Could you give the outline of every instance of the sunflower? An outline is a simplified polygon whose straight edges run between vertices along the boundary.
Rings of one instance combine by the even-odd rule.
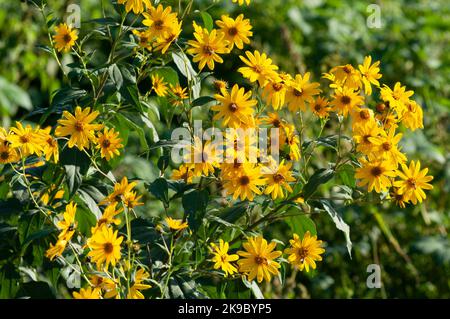
[[[289,151],[289,158],[293,160],[299,160],[301,156],[300,145],[300,141],[299,136],[296,132],[294,125],[287,125],[283,128],[285,129],[282,131],[281,137],[284,137],[285,141],[281,140],[280,142],[284,142],[288,145]]]
[[[401,208],[405,208],[406,206],[406,204],[409,200],[406,195],[407,194],[401,193],[399,193],[398,188],[394,187],[393,186],[393,190],[390,195],[390,196],[397,205],[398,206]]]
[[[93,275],[89,277],[92,287],[100,289],[105,292],[104,293],[104,298],[108,298],[107,299],[116,297],[117,298],[119,297],[118,292],[118,284],[112,279],[104,277],[97,275]]]
[[[233,163],[236,161],[242,163],[248,161],[253,163],[257,162],[258,152],[259,154],[258,145],[258,138],[255,130],[244,131],[243,129],[228,129],[225,133],[224,149],[225,155],[225,163]]]
[[[167,95],[168,89],[167,85],[164,81],[164,79],[161,75],[161,77],[157,74],[152,74],[151,77],[152,84],[152,88],[159,97],[164,97]]]
[[[193,176],[197,177],[203,175],[207,176],[214,173],[215,168],[219,166],[219,164],[222,160],[221,151],[219,144],[208,141],[204,143],[196,136],[195,136],[193,144],[188,151],[185,158],[185,161],[190,170],[192,168]]]
[[[364,59],[363,64],[358,66],[362,76],[362,81],[364,85],[366,95],[371,95],[372,93],[372,89],[371,84],[375,85],[377,87],[381,86],[380,85],[378,79],[382,78],[382,74],[379,73],[380,69],[379,67],[380,61],[376,61],[375,63],[371,65],[372,60],[371,56],[366,56]]]
[[[173,106],[179,106],[183,105],[183,101],[187,99],[188,98],[188,94],[186,92],[187,88],[183,88],[180,84],[177,83],[175,86],[171,85],[169,86],[170,88],[170,92],[172,95],[171,102]]]
[[[417,202],[421,203],[426,197],[426,193],[422,190],[429,190],[434,189],[432,185],[427,183],[433,180],[433,176],[427,175],[428,171],[428,167],[420,171],[421,166],[420,161],[415,162],[411,161],[409,167],[401,163],[402,171],[397,171],[397,175],[401,180],[394,181],[394,186],[398,188],[398,194],[403,194],[406,201],[411,201],[415,206]]]
[[[77,222],[75,221],[75,217],[77,208],[77,204],[73,202],[71,202],[65,207],[65,211],[63,215],[63,219],[57,223],[57,226],[60,230],[61,231],[58,237],[61,241],[62,240],[70,241],[70,240],[75,232],[75,230],[77,226]]]
[[[260,119],[262,124],[270,125],[274,128],[282,128],[286,125],[286,121],[280,117],[278,113],[271,113],[269,112],[266,117],[263,117]]]
[[[50,243],[50,246],[44,255],[52,261],[55,258],[61,256],[64,251],[66,247],[68,242],[67,241],[63,239],[59,239],[54,245]]]
[[[227,81],[221,80],[217,80],[217,79],[213,81],[213,85],[216,91],[220,93],[223,90],[227,90],[229,86]]]
[[[252,28],[249,19],[244,19],[244,15],[240,14],[235,20],[226,15],[222,15],[220,20],[216,21],[216,23],[225,35],[225,40],[229,41],[229,47],[231,51],[235,44],[238,49],[243,49],[244,43],[249,44],[250,42],[249,37],[253,36]]]
[[[322,259],[321,255],[326,251],[322,248],[321,249],[322,242],[321,240],[317,240],[317,236],[312,236],[308,230],[301,240],[297,234],[293,234],[293,239],[290,240],[291,248],[286,248],[284,252],[289,255],[288,260],[291,264],[299,268],[302,272],[304,268],[309,273],[309,268],[316,269],[316,261],[321,261]]]
[[[104,225],[109,226],[113,224],[117,226],[121,224],[121,220],[115,217],[123,211],[123,208],[117,209],[117,203],[113,203],[113,204],[108,205],[105,209],[101,217],[97,222],[97,225],[93,228],[92,229],[91,233],[93,234],[100,228]]]
[[[420,105],[418,105],[415,101],[409,100],[406,104],[406,108],[402,114],[401,121],[404,125],[405,127],[410,129],[413,131],[419,128],[423,129],[423,111]]]
[[[333,109],[329,106],[329,102],[326,98],[319,96],[314,102],[310,103],[311,112],[320,118],[327,118],[332,110]]]
[[[81,288],[79,292],[73,292],[73,295],[74,299],[101,299],[101,289],[99,288],[95,288],[90,287],[86,288]]]
[[[161,51],[162,54],[165,54],[173,42],[175,42],[178,38],[181,33],[182,29],[181,28],[181,23],[175,22],[170,29],[170,31],[161,36],[157,38],[154,44],[154,49],[157,51]]]
[[[252,83],[257,81],[261,87],[264,87],[269,80],[276,78],[277,75],[276,70],[278,70],[278,66],[272,64],[272,59],[268,58],[265,53],[261,53],[255,49],[254,53],[247,51],[245,52],[246,58],[243,56],[239,56],[240,58],[247,66],[238,68],[238,72],[239,72]]]
[[[167,217],[166,219],[165,217],[165,221],[170,230],[175,231],[182,230],[188,227],[188,223],[180,219],[172,219],[171,217]]]
[[[134,182],[128,183],[128,180],[126,176],[124,176],[121,181],[120,183],[115,183],[113,192],[109,194],[106,198],[101,201],[100,204],[111,204],[121,202],[127,194],[133,190],[133,189],[137,184],[137,182]]]
[[[265,189],[264,194],[271,195],[272,199],[282,198],[286,197],[284,191],[288,193],[294,192],[288,183],[295,181],[291,171],[292,163],[285,164],[284,159],[278,166],[273,159],[269,164],[269,165],[263,168],[262,171],[264,173],[267,180],[266,183],[267,185]]]
[[[142,206],[143,204],[144,203],[138,201],[142,198],[142,195],[139,195],[139,197],[135,191],[131,191],[126,193],[123,195],[123,203],[127,208],[131,209],[137,206]]]
[[[230,52],[228,46],[229,42],[225,38],[225,34],[221,31],[213,29],[210,33],[206,28],[202,28],[193,21],[194,29],[195,29],[194,36],[196,40],[189,40],[187,44],[191,47],[186,51],[190,54],[194,56],[193,61],[195,62],[199,62],[199,69],[202,71],[206,64],[210,70],[214,70],[214,62],[223,63],[223,59],[218,54],[226,54]]]
[[[393,166],[391,162],[384,160],[378,160],[368,161],[362,157],[359,161],[361,165],[361,168],[357,168],[356,171],[355,177],[361,180],[358,182],[358,186],[368,185],[368,191],[371,192],[374,188],[377,193],[385,192],[392,184],[390,179],[396,177],[395,167]]]
[[[368,122],[363,126],[358,126],[353,133],[353,137],[357,145],[356,150],[367,155],[371,154],[377,150],[377,146],[376,145],[379,138],[384,132],[378,125],[376,121],[372,119],[372,120]]]
[[[299,110],[304,111],[306,110],[305,102],[312,103],[314,102],[314,96],[321,92],[321,90],[317,88],[321,85],[319,83],[315,82],[310,83],[310,73],[306,72],[304,76],[297,74],[294,79],[288,82],[288,86],[286,94],[286,101],[288,108],[291,112],[295,112]]]
[[[287,87],[284,81],[278,76],[273,79],[269,80],[263,88],[262,96],[266,103],[272,106],[274,110],[277,110],[284,106],[286,93],[286,89]]]
[[[131,10],[136,14],[140,14],[146,10],[144,9],[151,7],[151,5],[150,0],[118,0],[118,4],[125,4],[125,8],[126,12],[130,12]]]
[[[163,37],[171,32],[174,27],[175,29],[178,24],[177,13],[172,11],[171,5],[165,8],[160,4],[156,8],[150,5],[147,11],[143,13],[144,19],[142,23],[148,27],[147,31],[151,37]]]
[[[142,282],[147,281],[150,276],[151,275],[142,268],[141,268],[135,272],[133,285],[131,286],[129,291],[127,295],[127,299],[144,299],[144,295],[141,292],[141,290],[146,290],[151,288],[151,285],[149,285]]]
[[[347,63],[347,65],[338,66],[331,69],[329,75],[328,73],[325,77],[333,81],[333,84],[329,86],[335,88],[342,87],[346,87],[352,90],[359,90],[361,87],[361,73],[357,70],[351,65]]]
[[[224,241],[220,238],[218,247],[215,243],[211,243],[211,247],[213,250],[212,254],[213,254],[212,262],[214,262],[214,269],[220,269],[225,272],[225,277],[234,273],[237,273],[237,268],[231,263],[238,260],[239,256],[235,254],[228,254],[229,247],[229,243]]]
[[[181,165],[178,170],[174,169],[172,172],[172,174],[171,178],[174,180],[182,180],[186,183],[192,183],[192,182],[194,175],[192,169],[188,166],[190,165]]]
[[[52,36],[55,43],[55,47],[59,52],[63,51],[64,52],[68,52],[75,44],[75,42],[78,38],[77,31],[75,30],[70,26],[69,27],[66,23],[62,23],[55,27],[56,34]]]
[[[283,254],[281,251],[273,251],[276,247],[276,243],[272,241],[269,245],[266,240],[261,236],[249,238],[247,242],[243,243],[243,247],[246,251],[238,251],[238,256],[244,257],[238,261],[239,268],[239,272],[246,274],[249,281],[257,279],[258,283],[262,282],[264,278],[268,282],[270,281],[272,275],[278,275],[279,273],[280,264],[274,260]]]
[[[50,135],[51,127],[48,127],[38,132],[41,134],[42,138],[45,142],[43,148],[43,152],[47,161],[50,161],[53,156],[53,160],[56,164],[59,160],[59,149],[57,140],[52,136]]]
[[[405,86],[402,86],[400,82],[396,82],[393,90],[386,85],[382,88],[380,90],[381,97],[385,102],[389,102],[389,106],[396,110],[398,114],[402,114],[406,109],[406,105],[410,102],[409,98],[415,93],[411,90],[407,91]]]
[[[214,97],[220,104],[212,106],[210,109],[219,113],[214,115],[213,120],[222,120],[224,126],[235,128],[238,128],[252,120],[254,112],[254,107],[257,103],[257,100],[251,99],[252,93],[251,91],[245,92],[244,88],[240,88],[236,83],[230,93],[225,89],[221,91],[221,94],[215,94]]]
[[[0,164],[5,164],[12,163],[16,162],[20,160],[20,157],[16,149],[10,147],[8,144],[0,143]]]
[[[239,196],[242,201],[246,199],[253,201],[255,194],[260,195],[262,191],[257,187],[265,184],[267,182],[261,176],[260,167],[256,165],[249,163],[243,163],[242,168],[237,175],[229,177],[231,178],[224,181],[224,186],[228,194],[230,195],[232,194],[235,201]]]
[[[123,240],[123,236],[117,237],[118,230],[114,232],[112,228],[104,225],[96,231],[88,241],[87,245],[92,250],[88,253],[88,257],[91,257],[91,261],[97,264],[97,267],[100,268],[102,264],[105,264],[105,268],[108,268],[109,264],[115,266],[117,261],[122,257],[120,252],[121,248],[120,246]]]
[[[16,122],[16,127],[11,128],[7,140],[10,144],[9,147],[19,149],[22,156],[26,156],[34,154],[40,156],[43,151],[43,138],[38,129],[34,129],[29,125],[23,126],[20,122]]]
[[[361,106],[364,102],[364,98],[361,96],[351,88],[347,87],[337,87],[334,93],[333,99],[330,105],[333,106],[335,111],[344,116],[345,116],[357,106]]]
[[[405,155],[401,153],[398,147],[398,144],[401,139],[403,134],[399,133],[400,134],[395,134],[395,127],[391,127],[387,135],[383,130],[383,134],[379,138],[372,141],[374,144],[378,146],[378,150],[376,152],[377,156],[375,157],[380,157],[389,161],[396,167],[400,164],[404,163],[407,159]]]
[[[374,114],[372,110],[368,108],[358,106],[351,110],[350,114],[352,119],[352,127],[353,131],[357,131],[359,128],[363,127],[369,123],[374,121]]]
[[[150,51],[152,50],[152,44],[153,44],[151,35],[149,34],[147,30],[143,31],[139,31],[135,29],[131,31],[138,39],[138,44],[140,48],[146,49]]]
[[[103,133],[99,131],[96,143],[97,143],[96,148],[101,150],[101,158],[106,158],[107,162],[116,155],[120,155],[119,149],[123,147],[122,143],[121,145],[122,140],[119,136],[119,132],[115,132],[114,128],[109,129],[105,127]]]
[[[55,135],[59,137],[64,136],[70,136],[68,143],[69,148],[76,146],[79,150],[83,150],[89,147],[91,140],[93,143],[96,139],[95,132],[104,126],[100,124],[92,124],[99,114],[98,110],[92,112],[90,107],[83,109],[77,105],[74,115],[65,110],[63,113],[63,119],[58,120],[59,125],[56,128]]]

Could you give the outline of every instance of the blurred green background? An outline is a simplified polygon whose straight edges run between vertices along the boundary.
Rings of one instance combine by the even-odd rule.
[[[391,205],[353,205],[340,209],[344,219],[350,226],[353,245],[353,255],[351,260],[346,252],[344,236],[326,216],[318,215],[315,220],[320,238],[327,242],[327,254],[314,273],[293,273],[283,288],[276,282],[262,287],[267,297],[284,298],[450,298],[450,242],[448,233],[450,224],[449,110],[450,74],[450,5],[448,1],[376,1],[381,10],[381,28],[368,28],[366,21],[373,11],[368,11],[368,1],[275,0],[253,0],[249,7],[233,5],[230,0],[216,1],[196,0],[194,7],[203,9],[211,5],[208,12],[216,19],[226,12],[234,16],[242,12],[254,26],[253,48],[267,52],[281,69],[292,74],[310,71],[316,81],[333,66],[348,63],[358,65],[366,54],[381,62],[382,82],[390,86],[398,81],[415,91],[414,99],[424,108],[424,130],[406,133],[402,145],[409,159],[420,159],[434,177],[433,188],[423,205],[401,209]],[[0,0],[0,125],[7,126],[16,119],[21,119],[32,109],[49,105],[53,92],[62,86],[62,75],[49,54],[36,46],[48,43],[45,25],[38,11],[25,1]],[[65,1],[49,0],[49,5],[57,17],[63,17],[70,2],[81,4],[81,22],[101,17],[100,0]],[[155,169],[145,160],[127,150],[120,173],[151,180],[155,175]],[[232,54],[216,70],[226,81],[242,83],[235,69],[240,65],[238,54]],[[375,263],[381,265],[382,289],[370,289],[366,286],[367,266]],[[67,65],[72,59],[66,54],[62,62]],[[272,237],[282,232],[274,225]],[[161,1],[177,7],[179,1]],[[158,127],[159,134],[166,134],[163,127]],[[183,37],[190,37],[187,27]]]

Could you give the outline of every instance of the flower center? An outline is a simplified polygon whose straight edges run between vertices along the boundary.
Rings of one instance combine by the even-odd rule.
[[[281,124],[282,123],[278,120],[280,119],[275,119],[272,121],[272,125],[277,128],[279,128]]]
[[[5,160],[7,160],[9,157],[9,153],[8,151],[4,151],[0,153],[0,159]]]
[[[203,47],[203,50],[204,54],[209,55],[210,55],[214,54],[214,50],[211,46],[207,45]]]
[[[361,119],[362,119],[366,120],[370,118],[370,114],[368,110],[364,109],[365,110],[361,110],[359,114]]]
[[[240,176],[239,183],[243,186],[245,186],[249,184],[250,182],[250,180],[248,176],[242,176],[241,178]]]
[[[277,173],[273,175],[273,178],[274,182],[279,183],[283,182],[284,180],[284,176],[281,174]]]
[[[371,144],[370,140],[368,139],[373,136],[369,135],[364,135],[363,139],[364,143],[369,144]]]
[[[164,29],[163,28],[164,22],[161,20],[156,20],[154,23],[155,29],[160,30]]]
[[[113,243],[105,243],[103,247],[104,248],[104,252],[107,254],[111,254],[112,253],[114,248],[112,244]]]
[[[238,34],[238,31],[236,27],[232,27],[228,30],[228,34],[231,36],[234,36]]]
[[[84,123],[80,121],[77,121],[74,126],[74,127],[76,131],[81,132],[84,130]]]
[[[407,184],[410,185],[408,186],[414,189],[416,189],[417,186],[416,181],[414,178],[411,178],[407,180]]]
[[[106,218],[102,218],[98,220],[98,224],[99,226],[103,224],[107,223],[107,219]]]
[[[259,256],[256,256],[255,259],[255,263],[259,265],[266,265],[268,264],[267,259],[267,258]]]
[[[382,148],[386,151],[389,151],[392,147],[391,143],[389,142],[385,142],[382,144]]]
[[[283,88],[283,85],[280,83],[274,83],[272,86],[274,90],[278,92],[279,91]]]
[[[63,37],[64,42],[66,43],[70,43],[72,39],[71,35],[69,34],[65,34]]]
[[[235,112],[238,110],[238,105],[236,103],[232,103],[228,105],[230,106],[228,107],[230,111],[234,113]]]
[[[303,95],[303,91],[296,89],[294,89],[293,92],[296,97],[301,97]]]
[[[102,141],[102,147],[104,148],[108,148],[111,144],[111,142],[107,139],[106,139]]]
[[[24,135],[20,137],[20,139],[23,144],[28,143],[30,139],[29,139],[28,135]]]
[[[352,99],[348,96],[345,95],[341,97],[341,103],[345,105],[350,104],[351,100]]]
[[[348,74],[352,73],[351,72],[351,70],[348,66],[344,66],[343,69],[344,72]]]
[[[308,255],[308,250],[306,248],[302,247],[300,248],[298,248],[297,252],[298,258],[299,256],[300,262],[302,262],[303,263],[305,259]]]
[[[376,110],[380,113],[381,113],[386,109],[386,105],[383,103],[378,104],[376,106]]]
[[[258,73],[262,73],[262,68],[258,65],[254,65],[253,68],[254,72]]]
[[[377,177],[381,176],[382,172],[382,169],[380,167],[376,166],[377,167],[373,167],[371,170],[371,172],[372,176]]]
[[[314,107],[314,109],[317,113],[318,112],[321,110],[321,105],[320,104],[316,104]]]

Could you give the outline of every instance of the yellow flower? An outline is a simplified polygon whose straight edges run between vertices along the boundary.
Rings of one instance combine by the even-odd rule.
[[[257,187],[265,184],[267,182],[261,176],[260,167],[250,163],[243,163],[241,169],[237,175],[228,177],[231,178],[224,181],[224,187],[229,195],[233,194],[233,199],[237,199],[239,196],[242,201],[246,199],[253,201],[255,194],[261,195],[261,190]]]
[[[164,83],[164,79],[161,75],[161,77],[157,74],[153,74],[155,75],[151,75],[152,84],[152,88],[158,96],[163,97],[165,97],[167,94],[168,88],[165,82]]]
[[[334,93],[333,99],[330,105],[333,106],[335,111],[344,116],[345,116],[356,107],[363,105],[365,99],[352,89],[348,87],[337,87]]]
[[[248,131],[251,133],[245,133],[241,130],[235,129],[237,130],[226,130],[224,134],[225,136],[224,146],[225,156],[224,161],[228,163],[232,163],[236,161],[240,163],[243,163],[247,161],[254,162],[258,161],[257,160],[259,150],[257,146],[258,144],[258,138],[254,131]]]
[[[355,177],[361,181],[358,181],[358,186],[363,186],[368,185],[368,191],[371,192],[374,188],[377,193],[385,192],[392,184],[390,178],[396,177],[395,167],[393,166],[391,162],[384,160],[374,160],[369,162],[362,157],[359,161],[362,167],[356,169]]]
[[[170,92],[173,96],[173,98],[171,100],[172,105],[176,106],[180,106],[183,105],[183,101],[187,99],[188,98],[188,94],[186,92],[187,88],[184,88],[179,84],[178,83],[174,86],[170,85]]]
[[[50,135],[51,127],[48,127],[40,131],[41,135],[43,139],[45,142],[43,148],[43,152],[47,161],[49,161],[53,156],[53,160],[56,164],[59,160],[59,149],[57,140],[52,136]]]
[[[63,220],[59,221],[57,224],[57,226],[61,231],[58,237],[58,238],[62,240],[71,241],[70,240],[75,232],[75,228],[77,227],[77,222],[75,221],[75,217],[77,208],[77,204],[71,202],[65,207],[65,211],[63,215]]]
[[[50,196],[55,192],[56,186],[57,185],[53,184],[41,195],[40,199],[44,205],[48,205],[50,201]],[[54,195],[52,198],[52,200],[60,199],[63,198],[64,194],[64,189],[59,189]]]
[[[43,149],[43,140],[42,135],[38,133],[40,129],[34,129],[29,125],[27,125],[24,128],[20,122],[16,122],[16,127],[11,128],[10,131],[11,131],[6,140],[10,143],[9,147],[14,148],[19,148],[22,156],[26,156],[34,154],[41,156]]]
[[[376,143],[380,135],[384,132],[378,125],[376,121],[373,119],[362,126],[356,126],[353,137],[357,144],[357,151],[368,155],[376,151],[377,149]]]
[[[195,62],[199,62],[199,69],[201,70],[207,65],[210,70],[214,70],[214,62],[223,63],[223,59],[218,54],[226,54],[230,52],[228,46],[229,42],[224,39],[225,36],[223,32],[213,29],[210,33],[206,28],[202,28],[193,21],[194,29],[195,29],[194,36],[196,40],[189,40],[187,44],[191,47],[186,51],[190,54],[194,56],[193,61]]]
[[[364,84],[365,92],[365,94],[370,95],[372,94],[372,89],[371,84],[374,84],[377,88],[380,85],[378,79],[379,79],[383,76],[379,73],[380,69],[379,67],[380,61],[376,61],[375,63],[371,65],[372,60],[371,56],[366,56],[364,59],[363,64],[358,66],[362,76],[362,80]]]
[[[220,20],[216,21],[216,23],[225,35],[225,40],[229,41],[230,45],[230,50],[233,49],[234,45],[239,49],[243,49],[244,43],[249,45],[250,41],[249,39],[253,34],[252,30],[251,32],[252,27],[248,19],[244,19],[244,15],[240,14],[235,20],[226,15],[222,15]]]
[[[311,109],[314,114],[320,118],[327,118],[332,110],[331,106],[330,108],[329,106],[329,102],[326,98],[319,96],[315,101],[310,104]]]
[[[368,108],[358,106],[353,109],[352,109],[350,113],[352,118],[352,127],[353,131],[357,131],[361,128],[369,124],[374,122],[374,115],[373,111]]]
[[[137,36],[139,40],[138,43],[139,47],[146,49],[150,51],[152,50],[152,38],[148,31],[139,31],[135,29],[131,31],[133,32],[133,34]]]
[[[104,291],[104,298],[114,298],[114,297],[118,298],[119,296],[118,294],[117,283],[111,279],[110,278],[102,277],[98,275],[94,275],[90,276],[90,282],[93,286],[94,288],[98,288]]]
[[[173,231],[183,230],[184,229],[188,227],[188,223],[187,222],[183,222],[183,220],[179,219],[173,219],[170,217],[168,217],[164,219],[170,229]]]
[[[134,182],[128,183],[128,182],[127,176],[123,177],[120,183],[115,183],[113,192],[100,202],[100,204],[111,204],[121,202],[127,194],[133,190],[133,189],[137,184],[137,182]]]
[[[132,10],[135,14],[139,14],[143,12],[147,8],[151,7],[151,5],[150,0],[118,0],[118,4],[125,4],[125,8],[126,12],[130,12]]]
[[[67,241],[63,239],[59,239],[54,245],[50,243],[50,246],[44,255],[52,261],[55,257],[57,257],[61,256],[65,249],[67,244]]]
[[[273,200],[279,198],[284,198],[285,196],[284,189],[288,193],[292,193],[292,189],[288,183],[295,181],[291,171],[292,163],[285,164],[284,160],[279,164],[275,163],[275,161],[271,161],[268,166],[263,168],[263,172],[266,178],[266,188],[263,194],[270,194]]]
[[[298,161],[300,159],[301,155],[300,146],[300,142],[298,134],[296,133],[295,128],[293,125],[286,125],[282,133],[280,138],[281,138],[285,137],[285,141],[281,140],[280,142],[286,142],[289,148],[289,159],[294,160]]]
[[[329,87],[335,88],[342,87],[346,87],[351,90],[358,90],[361,86],[361,75],[359,71],[355,69],[352,65],[348,64],[347,65],[339,66],[335,67],[330,70],[330,74],[326,74],[325,77],[333,81],[333,84]]]
[[[147,31],[151,37],[163,37],[167,34],[171,32],[173,28],[176,28],[178,24],[177,13],[171,13],[172,9],[169,5],[166,9],[160,4],[155,8],[150,5],[148,11],[143,13],[144,19],[142,23],[148,27]]]
[[[269,80],[263,88],[262,96],[266,103],[272,106],[274,110],[278,110],[283,106],[285,102],[286,90],[286,85],[284,81],[277,75],[274,79]]]
[[[378,150],[376,151],[377,155],[374,157],[380,157],[389,161],[396,167],[400,164],[404,163],[407,159],[405,155],[398,150],[398,144],[403,134],[399,133],[400,134],[395,135],[395,127],[391,127],[387,135],[383,130],[383,134],[377,139],[372,140],[373,144],[378,145]]]
[[[398,188],[393,187],[393,191],[390,195],[391,197],[399,207],[404,208],[406,207],[406,203],[410,200],[407,199],[405,194],[400,194],[398,190]]]
[[[286,101],[288,105],[288,109],[292,112],[295,112],[299,110],[306,111],[305,102],[311,103],[315,102],[313,97],[321,92],[321,90],[317,88],[321,85],[319,83],[315,82],[310,83],[310,73],[306,72],[304,76],[297,74],[294,79],[288,82],[288,88],[286,94]]]
[[[117,203],[113,203],[113,204],[108,205],[105,209],[101,217],[97,222],[97,223],[96,227],[92,228],[91,234],[92,233],[93,234],[104,225],[109,226],[113,224],[116,225],[120,225],[121,221],[121,220],[115,217],[123,211],[123,208],[117,209]]]
[[[276,243],[272,241],[269,245],[266,240],[261,236],[249,238],[247,242],[243,243],[243,247],[246,251],[238,251],[238,256],[244,257],[238,261],[239,268],[239,272],[246,274],[249,281],[257,279],[258,283],[262,282],[264,278],[268,282],[270,281],[272,275],[278,275],[279,273],[280,264],[274,260],[283,254],[281,251],[273,251],[276,247]]]
[[[81,107],[77,106],[73,115],[67,111],[63,111],[63,119],[58,120],[59,125],[56,128],[55,135],[59,137],[64,136],[70,136],[68,143],[69,148],[76,146],[79,150],[83,150],[89,147],[90,141],[94,142],[96,138],[94,133],[102,128],[102,124],[92,124],[99,114],[98,110],[91,112],[90,106],[82,110]]]
[[[59,52],[63,51],[64,52],[68,52],[75,44],[75,42],[78,38],[77,31],[72,28],[72,27],[67,25],[66,23],[62,23],[55,27],[56,35],[52,35],[55,42],[55,47]]]
[[[186,184],[187,183],[192,183],[193,177],[194,177],[193,172],[188,165],[181,165],[178,170],[173,169],[171,178],[175,180],[184,180]]]
[[[415,162],[411,161],[409,168],[405,164],[401,164],[402,170],[403,172],[397,170],[397,174],[401,180],[394,181],[394,186],[398,188],[398,194],[405,194],[405,201],[411,201],[415,206],[418,202],[421,203],[426,197],[426,193],[422,190],[429,190],[434,189],[432,185],[427,183],[433,179],[433,176],[427,176],[428,168],[420,170],[420,161]]]
[[[412,130],[413,131],[419,128],[423,129],[423,111],[421,107],[415,101],[409,100],[406,104],[406,108],[402,114],[401,121],[404,125],[406,127]]]
[[[134,276],[134,282],[133,284],[130,288],[130,290],[127,295],[127,299],[144,299],[144,295],[141,292],[141,290],[146,290],[152,287],[150,285],[142,283],[150,277],[150,275],[143,268],[139,268],[141,269],[137,270]]]
[[[213,85],[216,90],[216,91],[220,93],[223,89],[224,90],[228,89],[228,83],[226,81],[222,80],[214,80]]]
[[[278,113],[269,113],[268,112],[267,117],[262,117],[261,119],[261,123],[273,126],[275,128],[283,128],[285,125],[286,124],[284,119],[280,118],[280,117]]]
[[[176,41],[181,33],[182,29],[181,28],[181,23],[175,22],[170,29],[170,31],[161,36],[157,38],[155,44],[154,42],[154,46],[155,50],[159,51],[163,54],[165,54],[167,50],[168,50],[172,43]]]
[[[229,94],[228,90],[223,89],[220,94],[215,94],[214,98],[221,104],[211,106],[211,110],[218,112],[218,113],[214,115],[213,120],[222,120],[223,125],[234,128],[238,128],[252,121],[254,111],[253,107],[257,104],[257,100],[251,99],[252,93],[251,91],[245,92],[244,88],[240,88],[236,83]]]
[[[278,66],[272,64],[272,59],[268,58],[265,53],[260,54],[256,49],[253,54],[249,51],[245,52],[247,58],[240,56],[240,59],[248,66],[244,67],[240,67],[237,72],[239,72],[252,83],[258,81],[260,86],[262,87],[266,84],[269,79],[274,79],[277,75],[276,70],[278,70]]]
[[[20,157],[16,149],[11,148],[8,144],[0,143],[0,164],[4,164],[13,163],[19,161]]]
[[[308,230],[302,240],[297,234],[293,234],[293,239],[290,240],[291,248],[286,248],[284,252],[289,255],[288,260],[291,264],[299,268],[302,272],[304,268],[309,273],[309,268],[316,269],[316,261],[321,261],[322,259],[321,255],[326,251],[322,248],[321,249],[322,242],[321,240],[317,240],[317,236],[312,236]]]
[[[238,3],[240,7],[241,6],[245,3],[244,2],[248,5],[250,4],[251,0],[232,0],[233,3]]]
[[[218,247],[215,243],[210,243],[213,250],[212,254],[214,255],[211,262],[214,262],[214,269],[220,269],[225,272],[225,277],[234,273],[237,273],[237,269],[231,262],[237,261],[239,258],[239,256],[235,254],[228,254],[229,247],[229,243],[224,241],[220,238]]]
[[[119,136],[119,132],[115,132],[114,128],[109,129],[104,127],[104,131],[98,133],[98,137],[96,142],[97,144],[96,148],[101,150],[101,157],[106,159],[108,161],[116,155],[120,155],[119,149],[123,147],[122,143],[121,145],[122,140]]]
[[[91,261],[97,264],[97,267],[100,268],[102,264],[105,264],[105,268],[108,268],[109,264],[115,266],[117,261],[121,258],[120,246],[123,240],[123,236],[117,237],[118,230],[114,232],[112,228],[105,225],[103,225],[100,229],[96,231],[88,241],[87,245],[92,250],[88,253],[88,257],[91,257]]]
[[[193,176],[199,176],[203,175],[207,176],[210,174],[214,173],[215,167],[218,167],[219,163],[221,160],[220,154],[220,150],[216,144],[211,143],[211,141],[207,141],[205,144],[195,135],[194,143],[189,150],[186,155],[185,160],[187,165],[193,172]]]
[[[380,90],[381,97],[385,102],[389,102],[389,106],[396,110],[398,114],[402,114],[406,109],[406,105],[410,102],[409,98],[415,93],[411,90],[407,91],[405,86],[401,86],[401,82],[397,82],[392,90],[386,85],[382,88]]]
[[[87,287],[89,288],[81,288],[79,292],[73,292],[73,295],[74,299],[101,299],[101,289],[97,288]]]
[[[138,201],[141,199],[142,195],[137,196],[137,194],[135,191],[131,191],[126,193],[123,195],[123,203],[127,208],[131,209],[137,206],[139,206],[143,205],[143,203]]]

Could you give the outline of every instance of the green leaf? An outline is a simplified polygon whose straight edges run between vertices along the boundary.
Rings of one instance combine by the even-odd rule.
[[[345,236],[347,249],[351,259],[351,257],[352,243],[350,237],[350,227],[347,225],[339,214],[328,200],[319,200],[323,208],[331,217],[336,226],[337,229],[341,230],[344,234]]]
[[[168,84],[170,84],[174,86],[179,83],[178,73],[172,68],[170,67],[159,67],[152,69],[151,74],[156,74],[160,77],[162,77],[164,82]]]
[[[317,232],[315,224],[312,220],[312,219],[307,216],[303,215],[300,215],[296,216],[290,217],[286,219],[285,220],[287,224],[288,224],[291,229],[292,233],[294,233],[300,236],[301,238],[308,230],[313,236],[318,234],[317,233]],[[297,210],[301,212],[298,208],[294,207],[289,210],[289,212],[292,210]]]
[[[320,185],[326,183],[333,178],[334,172],[332,169],[320,169],[316,171],[315,171],[313,175],[312,175],[303,189],[303,197],[305,201],[309,199],[315,192]]]
[[[30,110],[33,108],[31,100],[28,93],[18,86],[14,84],[9,82],[4,78],[0,76],[0,92],[5,96],[9,103],[13,105],[20,106],[28,110]],[[0,107],[1,105],[3,103],[0,103]]]
[[[167,181],[163,178],[159,178],[152,182],[149,186],[149,191],[158,199],[163,203],[165,207],[169,207],[168,189],[168,185]]]
[[[97,219],[95,215],[91,212],[82,208],[83,207],[77,206],[77,210],[75,215],[75,219],[77,222],[77,229],[84,235],[88,237],[92,236],[91,235],[91,228],[95,226],[97,222]]]
[[[192,107],[201,106],[202,106],[211,102],[216,101],[216,99],[210,96],[203,96],[194,100],[191,105]]]
[[[242,277],[243,282],[245,286],[251,290],[253,294],[256,299],[264,299],[264,296],[256,282],[253,280],[252,282],[248,282],[245,278],[246,277]]]
[[[122,86],[124,81],[122,75],[121,71],[117,65],[116,64],[112,64],[108,69],[109,75],[111,79],[115,85],[118,91],[119,90],[120,90]]]
[[[341,180],[343,184],[349,187],[354,188],[356,187],[355,170],[353,166],[349,164],[343,164],[339,169],[338,176]]]
[[[188,57],[181,51],[173,52],[172,55],[173,60],[181,74],[183,74],[193,86],[192,85],[193,98],[195,99],[199,97],[201,87],[200,80],[197,73],[194,69]]]
[[[213,24],[213,20],[211,16],[211,15],[204,11],[200,12],[204,25],[204,26],[210,33],[214,26]]]
[[[120,92],[121,94],[124,98],[130,105],[135,106],[137,111],[139,111],[139,113],[144,113],[143,108],[139,98],[139,92],[137,86],[134,84],[129,84],[121,87]]]
[[[187,216],[188,223],[191,229],[196,231],[203,222],[203,221],[208,203],[209,198],[209,194],[207,190],[194,190],[184,194],[182,198],[182,204],[184,209]]]
[[[44,299],[54,299],[55,297],[54,293],[47,282],[39,281],[34,281],[36,282],[31,282],[23,283],[20,288],[18,292],[16,297],[21,298]]]

